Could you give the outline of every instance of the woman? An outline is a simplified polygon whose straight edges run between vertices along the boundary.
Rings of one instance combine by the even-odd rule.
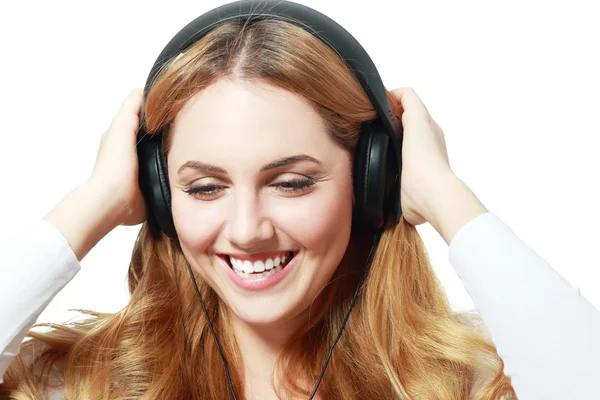
[[[376,116],[370,101],[350,71],[333,51],[303,30],[282,22],[266,21],[244,29],[235,24],[223,24],[166,67],[144,102],[139,89],[126,99],[103,138],[92,177],[62,200],[26,238],[18,237],[2,250],[3,280],[19,286],[21,273],[45,272],[20,298],[25,298],[2,327],[3,361],[15,358],[0,387],[0,394],[17,398],[46,398],[52,392],[60,398],[229,398],[228,379],[208,322],[212,324],[239,399],[309,398],[348,309],[370,242],[363,231],[352,227],[352,162],[360,124]],[[390,220],[377,247],[355,305],[315,397],[322,399],[500,399],[516,394],[522,399],[587,394],[588,365],[600,349],[588,333],[600,334],[599,314],[489,211],[450,169],[442,132],[412,89],[399,89],[388,93],[404,126],[402,189],[403,216],[398,226]],[[133,252],[129,273],[130,303],[117,314],[90,313],[94,318],[42,333],[28,330],[47,302],[79,271],[79,262],[99,240],[119,224],[143,224]],[[142,106],[150,134],[168,126],[165,144],[174,220],[179,240],[152,235],[145,222],[146,212],[137,184],[136,136]],[[452,313],[413,225],[430,222],[450,246],[450,259],[467,286],[507,364],[499,357],[494,344],[470,316]],[[529,356],[542,357],[538,343],[527,335],[543,323],[554,328],[567,320],[591,328],[585,332],[564,328],[570,340],[585,345],[585,353],[576,347],[566,348],[557,330],[547,332],[554,356],[564,362],[579,361],[561,383],[548,357],[537,369],[531,368]],[[490,287],[514,283],[517,272],[536,275],[538,286],[510,293],[505,300],[486,295]],[[539,315],[525,303],[538,297],[560,308],[557,315]],[[191,265],[210,319],[205,318],[186,270],[186,259]],[[63,377],[67,385],[45,392],[45,385]],[[507,328],[506,316],[511,314],[521,322]],[[28,253],[32,239],[39,248],[37,254]],[[18,347],[27,332],[34,340]],[[10,292],[5,300],[18,298]]]

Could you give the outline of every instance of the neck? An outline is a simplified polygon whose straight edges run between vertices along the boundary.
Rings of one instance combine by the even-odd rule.
[[[251,324],[241,319],[229,310],[230,322],[241,355],[244,368],[245,395],[247,399],[277,399],[271,381],[271,373],[278,355],[281,350],[295,333],[307,326],[309,314],[308,310],[291,319],[268,324]],[[277,372],[275,377],[275,385],[279,386]]]
[[[267,324],[251,324],[238,318],[235,314],[231,313],[231,326],[241,353],[246,372],[251,372],[254,374],[264,374],[269,375],[278,354],[293,335],[305,326],[308,321],[306,312],[290,320]]]

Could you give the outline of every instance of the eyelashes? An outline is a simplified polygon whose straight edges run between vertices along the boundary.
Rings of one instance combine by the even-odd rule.
[[[297,179],[277,182],[268,186],[276,188],[284,194],[299,194],[313,186],[317,181],[309,177],[308,179]],[[210,199],[219,195],[226,187],[222,185],[214,184],[205,184],[207,185],[193,186],[183,189],[184,192],[194,197],[205,199]]]
[[[190,195],[202,197],[213,195],[219,190],[225,188],[220,185],[211,184],[206,185],[198,186],[192,186],[182,190],[186,193]]]

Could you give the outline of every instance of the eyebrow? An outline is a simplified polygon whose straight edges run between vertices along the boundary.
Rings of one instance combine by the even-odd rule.
[[[288,156],[267,164],[261,167],[260,172],[268,171],[277,168],[302,162],[313,162],[321,166],[323,165],[315,158],[305,154],[299,154],[292,156]],[[214,173],[218,173],[227,174],[226,170],[221,167],[193,160],[188,161],[179,168],[178,173],[179,174],[186,169],[192,169],[203,172]]]

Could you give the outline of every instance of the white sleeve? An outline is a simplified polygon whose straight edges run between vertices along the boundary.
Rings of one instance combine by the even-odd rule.
[[[18,353],[20,345],[27,332],[54,297],[67,283],[71,281],[81,268],[79,261],[60,231],[43,218],[32,223],[29,228],[17,234],[0,248],[0,383],[3,383],[3,375],[14,358]]]
[[[464,284],[491,335],[500,356],[505,362],[505,374],[512,378],[513,387],[520,400],[584,399],[597,398],[600,373],[597,363],[600,358],[600,313],[570,284],[541,257],[533,251],[502,221],[495,214],[487,212],[470,221],[458,231],[449,246],[449,260]]]

